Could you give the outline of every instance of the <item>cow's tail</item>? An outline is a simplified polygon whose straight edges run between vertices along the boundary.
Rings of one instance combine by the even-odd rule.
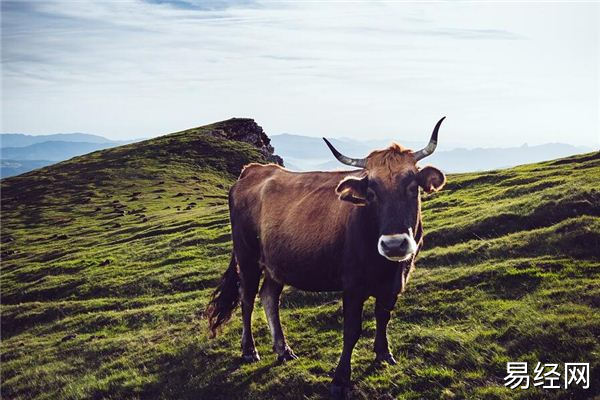
[[[213,293],[211,300],[206,308],[205,315],[208,320],[210,333],[213,338],[217,335],[219,327],[229,321],[234,310],[239,305],[240,297],[239,288],[240,280],[236,258],[232,251],[231,261],[228,268],[223,275],[219,284]]]

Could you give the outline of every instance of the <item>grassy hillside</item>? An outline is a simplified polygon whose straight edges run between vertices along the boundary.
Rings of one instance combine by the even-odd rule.
[[[210,341],[200,314],[228,261],[230,242],[226,195],[242,164],[263,159],[252,146],[204,135],[213,125],[83,156],[24,175],[2,180],[2,254],[1,277],[2,303],[2,397],[9,399],[81,399],[88,398],[211,399],[322,398],[328,394],[329,375],[341,351],[342,314],[339,294],[311,294],[287,288],[282,299],[282,319],[290,344],[301,358],[285,365],[276,364],[265,319],[258,303],[254,326],[261,362],[241,366],[239,310],[219,338]],[[511,399],[516,398],[588,398],[600,393],[600,195],[596,188],[600,174],[600,155],[596,153],[498,171],[450,176],[446,190],[424,199],[426,245],[405,295],[399,300],[390,327],[390,340],[399,365],[378,370],[373,364],[372,342],[374,337],[373,301],[367,302],[363,335],[353,355],[355,398],[449,398]],[[588,391],[532,389],[514,392],[503,387],[506,361],[590,362],[592,382]]]

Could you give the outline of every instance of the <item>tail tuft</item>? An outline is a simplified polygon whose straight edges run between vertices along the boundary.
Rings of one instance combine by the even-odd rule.
[[[223,275],[218,287],[214,291],[211,299],[205,311],[205,316],[207,317],[212,338],[216,337],[220,326],[229,321],[233,312],[239,304],[240,298],[239,288],[240,280],[237,262],[233,254],[228,268]]]

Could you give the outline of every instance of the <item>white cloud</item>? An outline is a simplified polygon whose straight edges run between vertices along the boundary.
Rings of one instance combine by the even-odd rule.
[[[3,131],[37,132],[84,131],[117,138],[156,135],[236,116],[254,117],[269,133],[289,132],[316,135],[363,137],[426,136],[440,115],[448,115],[444,134],[454,142],[477,145],[561,142],[598,146],[598,4],[523,4],[512,3],[274,2],[176,0],[172,1],[3,2],[2,42],[3,46]]]

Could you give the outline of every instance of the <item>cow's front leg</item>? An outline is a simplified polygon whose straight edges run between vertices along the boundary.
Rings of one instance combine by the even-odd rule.
[[[331,389],[332,398],[344,398],[349,390],[350,386],[351,368],[351,358],[353,349],[361,334],[362,328],[362,311],[365,298],[362,294],[351,292],[344,292],[343,299],[343,314],[344,318],[343,339],[343,350],[338,364],[335,371]]]
[[[395,302],[384,302],[377,298],[375,307],[376,327],[376,334],[374,344],[374,350],[376,354],[376,362],[380,363],[384,362],[394,366],[397,363],[389,349],[387,334],[387,328],[391,314],[391,310]]]

